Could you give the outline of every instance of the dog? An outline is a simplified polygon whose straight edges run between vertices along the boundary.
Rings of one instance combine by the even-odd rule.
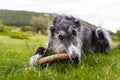
[[[79,64],[81,61],[81,56],[88,53],[93,53],[100,52],[105,53],[103,52],[108,52],[110,48],[111,42],[109,33],[105,30],[101,28],[94,28],[87,24],[88,23],[82,22],[77,18],[70,16],[58,16],[56,17],[55,17],[51,24],[48,28],[48,38],[46,50],[45,50],[42,49],[44,48],[38,48],[38,49],[34,55],[30,58],[30,64],[34,66],[38,65],[37,64],[37,62],[47,51],[51,50],[55,52],[56,53],[61,53],[66,52],[69,56],[70,61],[75,64]],[[43,50],[43,51],[41,53],[41,50]]]

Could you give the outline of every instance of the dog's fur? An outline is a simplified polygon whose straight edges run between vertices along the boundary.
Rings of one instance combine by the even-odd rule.
[[[65,16],[57,16],[52,22],[49,28],[48,29],[48,35],[47,50],[52,50],[57,53],[61,53],[64,52],[68,53],[69,57],[71,61],[72,62],[76,64],[80,63],[81,57],[81,55],[88,53],[102,52],[105,53],[103,52],[108,52],[108,51],[110,48],[111,42],[110,37],[107,31],[101,28],[97,28],[97,29],[92,27],[86,23],[84,22],[80,22],[82,21],[78,19],[73,17]],[[32,60],[29,62],[33,63],[36,61]],[[39,53],[40,55],[44,53]]]

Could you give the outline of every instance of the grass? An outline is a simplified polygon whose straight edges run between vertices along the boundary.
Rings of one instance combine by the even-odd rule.
[[[10,37],[6,36],[0,36],[0,80],[120,80],[120,50],[112,50],[107,54],[100,54],[102,53],[94,54],[89,54],[86,56],[82,57],[82,61],[81,64],[76,66],[76,65],[71,64],[68,62],[56,62],[52,64],[47,68],[42,68],[38,66],[39,67],[33,68],[29,67],[28,64],[29,59],[33,54],[35,51],[39,46],[43,46],[44,48],[44,44],[46,41],[46,37],[44,36],[40,36],[30,37],[30,39],[29,40],[11,39]]]

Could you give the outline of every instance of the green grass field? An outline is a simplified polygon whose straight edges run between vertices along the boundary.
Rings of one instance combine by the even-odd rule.
[[[82,61],[80,65],[74,65],[67,62],[56,62],[52,64],[48,67],[47,68],[43,68],[39,67],[39,66],[35,68],[31,68],[27,65],[30,57],[32,56],[35,51],[39,46],[43,46],[44,48],[44,43],[46,42],[46,38],[45,36],[37,37],[39,36],[34,37],[30,37],[32,38],[25,40],[26,39],[19,40],[21,39],[12,39],[7,36],[0,36],[0,80],[120,80],[120,51],[118,50],[112,50],[107,54],[99,54],[101,53],[95,54],[91,54],[82,57]]]

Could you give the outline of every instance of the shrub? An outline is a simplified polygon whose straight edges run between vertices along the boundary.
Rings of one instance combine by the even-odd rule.
[[[39,33],[39,31],[43,34],[45,34],[47,29],[48,24],[50,20],[50,18],[48,17],[44,17],[38,16],[40,17],[32,17],[31,22],[30,20],[30,25],[34,28],[36,29],[36,33]]]
[[[114,42],[118,42],[119,40],[117,36],[111,36],[112,38],[113,43]]]
[[[116,34],[117,34],[118,40],[120,43],[120,30],[118,30]]]
[[[10,35],[11,38],[20,39],[29,39],[30,35],[26,34],[22,32],[15,32]]]
[[[36,31],[30,26],[24,26],[26,27],[22,27],[21,30],[22,31],[26,31],[24,32],[29,31]]]
[[[12,28],[7,26],[4,27],[5,31],[6,32],[11,32]]]
[[[0,32],[4,32],[5,31],[4,26],[2,20],[0,20]]]

